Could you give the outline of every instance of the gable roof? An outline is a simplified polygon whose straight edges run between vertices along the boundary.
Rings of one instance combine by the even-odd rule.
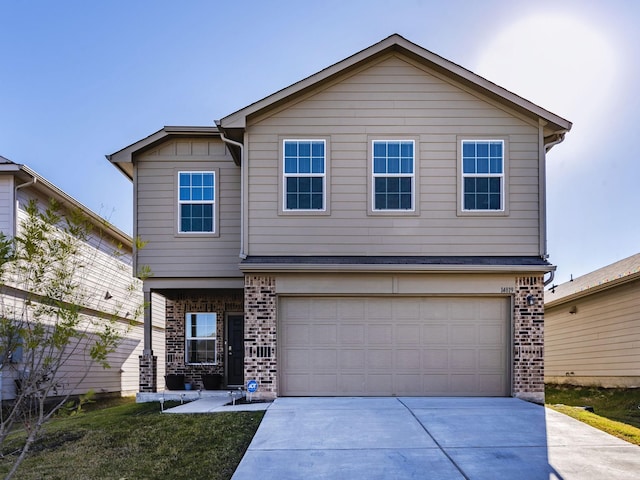
[[[623,284],[640,279],[640,253],[634,255],[599,269],[557,286],[554,286],[545,292],[545,306],[549,307],[567,302]]]
[[[216,122],[219,128],[230,133],[235,130],[234,137],[238,138],[238,132],[246,127],[248,118],[302,95],[337,76],[353,70],[374,59],[392,52],[397,52],[407,56],[448,77],[492,99],[496,100],[529,117],[535,117],[545,123],[545,131],[546,143],[562,139],[565,133],[571,129],[571,122],[542,108],[470,71],[411,42],[396,33],[385,39],[325,69],[227,116]]]
[[[49,198],[54,199],[66,208],[80,210],[92,224],[107,232],[114,238],[131,249],[132,245],[132,238],[114,225],[65,192],[25,165],[16,163],[0,155],[0,174],[11,174],[18,180],[17,185],[29,186]]]
[[[112,154],[105,155],[108,160],[112,163],[126,176],[133,181],[133,155],[148,150],[170,138],[181,137],[196,137],[194,136],[218,137],[219,133],[217,128],[212,126],[166,126],[156,132]]]

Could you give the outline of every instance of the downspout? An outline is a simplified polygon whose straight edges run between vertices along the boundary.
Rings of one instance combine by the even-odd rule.
[[[23,188],[28,187],[37,183],[37,177],[34,176],[30,181],[17,185],[14,189],[14,198],[15,204],[14,202],[13,223],[13,235],[14,237],[18,234],[17,228],[18,230],[18,213],[19,207],[18,198],[17,194],[18,190]]]
[[[544,280],[544,286],[546,286],[551,283],[554,279],[555,275],[555,271],[554,270],[550,270],[552,271],[548,272],[550,275],[548,279],[546,280]]]
[[[548,143],[544,143],[545,155],[545,164],[546,162],[546,153],[549,152],[552,147],[562,142],[567,132],[567,130],[561,132],[556,135],[556,139]],[[555,275],[555,271],[551,270],[549,273],[549,278],[544,281],[543,285],[546,286],[553,282]],[[545,257],[548,257],[548,252],[545,252]],[[545,249],[546,251],[546,244]],[[546,178],[545,181],[546,183]]]
[[[244,260],[247,256],[244,250],[244,179],[242,173],[244,169],[244,145],[241,143],[230,139],[226,137],[220,125],[220,121],[215,121],[216,125],[218,128],[221,140],[226,143],[236,146],[240,149],[240,165],[241,169],[240,188],[240,196],[241,194],[240,203],[240,248],[239,257]]]

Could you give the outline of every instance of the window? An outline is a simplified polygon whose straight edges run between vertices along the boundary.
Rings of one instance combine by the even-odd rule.
[[[179,232],[184,233],[213,233],[215,230],[215,221],[214,217],[215,207],[215,172],[179,172],[179,184],[178,188],[179,210]]]
[[[187,363],[194,364],[216,364],[216,358],[217,336],[216,338],[217,326],[217,317],[216,313],[187,313],[186,318],[186,357]]]
[[[325,140],[284,140],[284,210],[325,210],[325,173],[326,169]]]
[[[498,211],[504,210],[504,140],[462,140],[462,192],[463,210]]]
[[[414,210],[414,140],[374,140],[373,145],[373,210]]]

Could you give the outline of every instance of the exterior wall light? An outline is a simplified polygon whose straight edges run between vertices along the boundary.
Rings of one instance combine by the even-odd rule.
[[[529,294],[526,298],[526,302],[528,306],[532,306],[535,305],[536,301],[535,297],[533,295]]]

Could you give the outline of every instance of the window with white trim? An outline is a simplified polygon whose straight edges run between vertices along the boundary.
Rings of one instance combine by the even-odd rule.
[[[504,140],[462,140],[462,203],[464,211],[504,211]]]
[[[373,179],[373,211],[392,210],[403,210],[407,211],[414,210],[415,198],[414,192],[415,186],[415,160],[414,151],[415,145],[413,140],[374,140],[372,145]]]
[[[190,364],[217,364],[217,313],[186,313],[186,330],[185,334],[186,342],[186,361]]]
[[[326,140],[283,140],[284,202],[284,210],[325,210],[326,200]]]
[[[182,233],[211,233],[215,232],[215,172],[211,171],[202,171],[198,172],[178,172],[179,232]]]

